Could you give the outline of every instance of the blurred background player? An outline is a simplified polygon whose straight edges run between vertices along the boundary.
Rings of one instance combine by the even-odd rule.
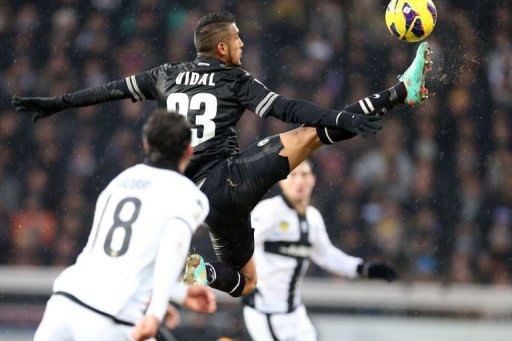
[[[235,297],[249,294],[255,288],[257,277],[253,259],[253,237],[249,213],[269,188],[323,144],[330,144],[359,135],[375,134],[380,128],[380,114],[401,103],[417,104],[424,100],[424,76],[429,67],[428,43],[420,43],[415,59],[396,84],[389,89],[364,98],[340,111],[327,109],[303,100],[289,99],[270,90],[246,71],[240,68],[243,45],[233,14],[226,12],[217,12],[202,17],[197,24],[194,37],[197,57],[193,62],[164,64],[146,72],[102,85],[51,98],[31,97],[14,97],[13,102],[19,111],[32,112],[34,121],[65,109],[129,98],[133,101],[156,100],[163,107],[187,116],[194,125],[192,132],[192,143],[195,148],[194,156],[185,174],[198,184],[210,200],[211,209],[206,221],[214,249],[219,261],[208,263],[206,269],[200,257],[192,265],[192,280],[226,292]],[[286,122],[302,123],[315,127],[303,127],[274,136],[239,152],[235,126],[247,108],[263,118],[271,116]]]
[[[395,269],[381,262],[365,262],[362,258],[350,256],[333,246],[328,236],[322,216],[316,208],[310,205],[311,197],[316,180],[310,163],[307,159],[292,170],[286,179],[278,182],[283,194],[262,201],[255,207],[251,214],[252,225],[255,230],[255,248],[254,257],[259,274],[257,288],[252,294],[243,298],[245,324],[252,338],[259,341],[274,340],[317,340],[316,332],[301,301],[300,288],[311,259],[315,264],[337,275],[352,278],[361,277],[391,281],[397,278]]]
[[[193,233],[208,213],[208,200],[191,181],[181,174],[184,170],[193,153],[190,128],[183,116],[158,110],[148,120],[143,129],[143,140],[145,161],[127,169],[111,181],[98,197],[93,223],[87,244],[74,265],[67,268],[54,282],[53,294],[47,304],[46,311],[34,337],[35,341],[52,340],[93,340],[97,339],[114,340],[143,340],[155,336],[167,310],[170,299],[194,310],[204,312],[213,312],[216,308],[214,296],[206,287],[186,287],[181,285],[178,278],[183,267]]]

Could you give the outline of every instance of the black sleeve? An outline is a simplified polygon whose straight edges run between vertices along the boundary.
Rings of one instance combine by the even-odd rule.
[[[246,108],[252,111],[261,117],[266,116],[272,104],[279,95],[274,92],[270,91],[265,85],[255,78],[249,73],[244,70],[240,69],[240,74],[237,80],[236,89],[237,98],[244,108]]]
[[[339,128],[337,125],[337,119],[340,112],[338,111],[327,109],[305,100],[295,99],[290,99],[280,96],[278,96],[274,101],[268,113],[269,116],[272,116],[286,122],[299,123],[320,127],[335,128]]]
[[[168,63],[157,67],[145,72],[135,75],[130,76],[125,78],[126,85],[129,92],[130,98],[134,101],[154,100],[158,98],[158,85],[162,84],[163,78],[163,73],[168,66]],[[160,93],[164,93],[163,89],[161,89]]]
[[[105,85],[96,86],[77,91],[59,96],[54,99],[61,103],[61,109],[80,107],[92,105],[120,99],[131,98],[128,89],[124,80],[116,80],[118,81],[113,81]]]
[[[264,85],[249,73],[240,69],[243,73],[239,77],[237,85],[238,94],[238,99],[242,105],[262,117],[269,115],[286,122],[306,124],[331,128],[337,128],[337,119],[340,112],[323,108],[311,102],[303,100],[288,99],[277,94],[271,91]]]
[[[157,98],[157,89],[159,71],[165,66],[160,66],[149,71],[136,75],[129,76],[122,80],[113,81],[105,85],[95,86],[56,97],[55,99],[60,102],[61,110],[63,109],[87,106],[115,100],[130,98],[133,102],[147,100],[152,100]]]

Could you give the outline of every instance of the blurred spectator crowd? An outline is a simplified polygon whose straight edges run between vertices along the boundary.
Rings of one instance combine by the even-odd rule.
[[[308,99],[328,108],[337,108],[392,85],[412,59],[416,45],[397,41],[386,30],[383,17],[386,1],[364,0],[238,0],[167,1],[159,0],[58,0],[49,2],[27,1],[0,1],[0,248],[0,265],[66,265],[73,261],[88,235],[97,194],[119,171],[141,160],[140,127],[155,104],[124,101],[64,112],[33,125],[28,117],[15,112],[8,102],[11,94],[49,96],[100,84],[140,72],[169,61],[193,60],[193,28],[199,17],[213,10],[228,9],[235,13],[245,44],[243,66],[276,92],[289,97]],[[358,138],[319,150],[313,158],[317,175],[314,205],[323,212],[333,243],[350,254],[394,262],[404,280],[512,284],[512,123],[509,115],[512,111],[512,7],[508,1],[452,1],[437,1],[439,23],[430,40],[435,64],[429,84],[431,95],[427,102],[415,110],[404,106],[386,114],[384,128],[375,138]],[[263,120],[248,112],[239,124],[241,148],[265,136],[294,127],[272,119]],[[198,247],[210,245],[205,231],[197,235]],[[314,268],[310,275],[327,276]]]

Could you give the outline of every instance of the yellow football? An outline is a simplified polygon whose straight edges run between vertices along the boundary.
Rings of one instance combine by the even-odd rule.
[[[391,0],[387,7],[385,15],[386,26],[393,36],[401,40],[408,42],[416,42],[425,39],[431,34],[435,27],[437,19],[437,10],[432,0]]]

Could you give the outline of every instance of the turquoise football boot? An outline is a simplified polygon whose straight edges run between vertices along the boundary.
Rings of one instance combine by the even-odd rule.
[[[418,47],[415,58],[406,71],[398,77],[399,81],[404,83],[407,91],[407,95],[404,103],[413,106],[423,102],[428,96],[428,90],[425,86],[425,80],[426,74],[432,69],[431,51],[427,42],[422,42]]]
[[[188,285],[198,284],[199,285],[208,285],[206,269],[205,263],[203,257],[197,254],[192,254],[187,257],[184,277],[183,282]]]

